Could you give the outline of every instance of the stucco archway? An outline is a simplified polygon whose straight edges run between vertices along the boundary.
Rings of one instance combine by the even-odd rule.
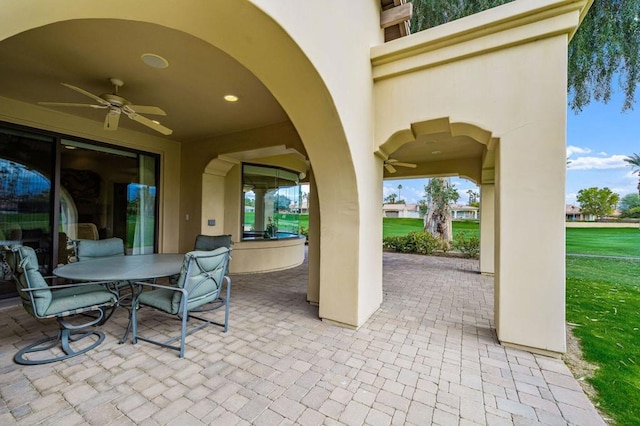
[[[345,122],[350,122],[338,111],[348,106],[337,107],[336,96],[341,94],[329,89],[326,83],[334,77],[321,74],[305,49],[305,37],[294,40],[278,22],[291,24],[292,12],[283,10],[281,5],[239,0],[232,2],[183,2],[180,7],[148,1],[135,2],[117,1],[113,2],[87,1],[67,8],[44,1],[10,5],[4,11],[12,16],[11,22],[0,30],[0,39],[52,23],[78,19],[113,19],[149,23],[177,30],[198,38],[224,51],[251,71],[272,93],[286,112],[303,142],[314,171],[322,223],[320,243],[321,257],[319,272],[320,290],[320,317],[357,327],[376,309],[381,300],[381,265],[363,265],[361,248],[373,246],[362,241],[363,237],[376,239],[360,229],[376,221],[362,217],[361,204],[363,199],[356,176],[363,182],[380,177],[379,161],[364,158],[354,164],[352,137],[366,138],[369,126],[349,123],[351,137],[345,129]],[[180,235],[180,248],[184,249],[185,241]],[[343,103],[350,104],[356,99],[347,98]],[[357,108],[368,111],[366,104]],[[377,7],[371,7],[371,12],[377,11]],[[363,197],[373,200],[370,194]]]
[[[406,128],[397,130],[374,153],[383,160],[393,158],[403,162],[416,163],[416,168],[401,168],[392,175],[386,172],[384,177],[421,178],[419,177],[457,176],[467,179],[479,186],[481,190],[480,221],[480,238],[481,242],[480,261],[480,271],[485,274],[493,274],[495,270],[494,252],[495,208],[494,168],[495,148],[500,141],[490,131],[475,124],[462,121],[452,122],[448,116],[414,122]]]

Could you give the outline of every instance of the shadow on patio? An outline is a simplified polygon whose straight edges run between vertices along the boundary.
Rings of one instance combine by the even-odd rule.
[[[478,262],[473,260],[384,253],[384,301],[380,309],[357,331],[337,327],[317,320],[317,308],[306,303],[307,264],[291,270],[258,275],[233,276],[229,333],[223,334],[218,327],[208,327],[187,338],[185,359],[179,359],[177,353],[142,342],[135,345],[117,343],[126,324],[126,310],[119,310],[103,328],[108,338],[96,349],[76,358],[43,366],[18,366],[11,360],[17,349],[43,335],[56,333],[55,321],[41,326],[18,305],[0,310],[0,424],[215,424],[373,424],[604,424],[562,361],[499,346],[493,328],[493,279],[477,274]],[[139,320],[142,328],[179,330],[177,321],[149,309],[142,309]]]

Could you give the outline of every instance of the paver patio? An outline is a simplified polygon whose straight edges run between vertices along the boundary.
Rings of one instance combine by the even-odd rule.
[[[384,301],[380,309],[357,332],[317,320],[317,308],[306,303],[307,265],[290,270],[259,275],[233,276],[230,330],[224,335],[218,327],[208,327],[187,338],[185,359],[179,359],[176,352],[144,343],[118,345],[126,320],[126,310],[119,310],[102,329],[108,337],[97,349],[69,360],[42,366],[18,366],[11,360],[17,349],[43,336],[55,333],[56,322],[39,323],[17,305],[0,310],[0,425],[21,424],[139,424],[143,425],[252,424],[265,425],[296,424],[309,425],[334,424],[499,425],[503,424],[590,425],[605,424],[562,361],[500,346],[493,330],[493,279],[477,273],[479,262],[471,260],[384,253]],[[140,310],[141,331],[149,333],[178,330],[179,322],[149,309]]]

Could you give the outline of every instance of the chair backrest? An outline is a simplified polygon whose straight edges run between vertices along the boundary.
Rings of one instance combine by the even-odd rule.
[[[99,235],[98,230],[96,225],[92,223],[77,223],[77,232],[76,239],[99,240]]]
[[[179,279],[176,285],[180,288],[185,288],[188,292],[188,309],[190,310],[216,300],[219,296],[228,262],[231,248],[221,247],[211,251],[194,251],[186,253],[184,259]],[[182,292],[174,292],[172,300],[172,310],[177,313],[181,307],[182,299]]]
[[[194,246],[194,251],[209,251],[214,250],[221,247],[231,248],[231,235],[217,235],[213,236],[200,234],[196,238]]]
[[[6,261],[11,269],[17,284],[18,291],[25,309],[31,314],[37,317],[42,317],[51,303],[52,299],[50,288],[42,275],[39,271],[38,260],[34,249],[30,247],[17,245],[10,247],[6,254]],[[20,291],[27,288],[39,289],[35,291]]]
[[[124,256],[124,244],[122,239],[114,237],[102,240],[79,240],[75,241],[76,256],[78,261],[83,261],[98,258],[117,256]]]

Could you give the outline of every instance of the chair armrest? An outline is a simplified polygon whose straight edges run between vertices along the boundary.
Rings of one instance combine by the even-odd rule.
[[[88,286],[99,284],[108,284],[113,281],[93,281],[91,282],[76,283],[70,284],[65,284],[50,286],[46,289],[54,291],[58,289],[69,288]],[[44,288],[25,288],[19,290],[21,291],[27,292],[43,290]],[[50,276],[46,278],[51,278]],[[56,278],[58,277],[53,277]]]

